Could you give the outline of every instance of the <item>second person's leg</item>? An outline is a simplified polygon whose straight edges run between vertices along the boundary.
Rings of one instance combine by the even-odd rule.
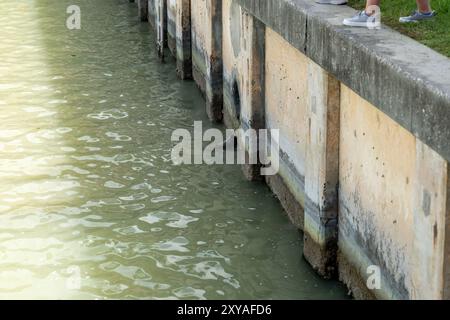
[[[419,12],[424,13],[430,13],[432,11],[430,5],[430,1],[428,0],[416,0],[417,4],[417,9],[418,7]]]
[[[436,12],[432,11],[429,0],[416,0],[417,4],[417,10],[414,12],[409,16],[404,17],[400,17],[399,21],[402,23],[416,23],[420,21],[433,19],[436,14]]]

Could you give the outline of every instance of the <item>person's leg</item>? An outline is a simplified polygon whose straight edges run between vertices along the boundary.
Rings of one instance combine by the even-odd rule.
[[[381,0],[367,0],[366,3],[365,11],[366,15],[370,16],[374,14],[376,11],[372,8],[375,6],[379,7],[380,5]]]
[[[354,16],[350,18],[344,19],[343,24],[348,26],[357,27],[380,28],[380,23],[379,19],[375,20],[373,19],[373,15],[379,13],[379,9],[375,11],[374,6],[379,7],[381,0],[367,0],[365,10],[360,11],[359,13]]]
[[[436,12],[432,11],[429,0],[416,0],[417,6],[417,11],[413,12],[410,16],[402,17],[398,20],[402,23],[416,23],[420,21],[433,19],[436,15]]]
[[[428,0],[416,0],[417,4],[417,5],[419,12],[424,13],[428,13],[432,12],[430,5],[430,1]]]
[[[366,12],[368,15],[372,14],[367,9],[371,6],[379,6],[381,1],[379,0],[367,0],[366,5]],[[416,0],[418,1],[420,0]]]

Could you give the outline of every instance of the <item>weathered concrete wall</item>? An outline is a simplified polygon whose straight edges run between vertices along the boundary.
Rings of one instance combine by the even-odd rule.
[[[306,125],[308,132],[306,139],[305,174],[304,237],[304,256],[323,277],[333,277],[336,273],[338,206],[339,160],[340,112],[340,83],[332,75],[308,58],[308,80],[307,121]]]
[[[194,79],[205,97],[206,103],[206,110],[210,119],[214,121],[221,121],[223,117],[222,108],[222,16],[222,0],[197,0],[191,2],[192,53],[193,75]]]
[[[370,265],[381,266],[382,285],[380,290],[372,290],[372,294],[380,298],[442,298],[447,176],[447,163],[442,157],[418,140],[410,133],[347,87],[342,84],[341,99],[340,183],[339,220],[339,237],[340,259],[344,260],[340,269],[341,277],[346,283],[350,284],[355,281],[352,274],[359,274],[365,282],[368,276],[367,269]]]
[[[192,58],[192,75],[206,97],[206,111],[213,121],[223,120],[228,127],[280,129],[280,169],[277,175],[266,177],[266,181],[280,200],[292,222],[304,232],[304,256],[322,276],[331,277],[337,273],[357,298],[424,299],[450,298],[450,146],[450,75],[450,60],[387,28],[375,31],[342,27],[341,20],[355,12],[346,6],[323,6],[315,4],[313,0],[207,0],[185,1],[176,0],[177,69],[188,70],[189,64],[182,64]],[[380,288],[368,288],[375,268],[379,268],[381,283]],[[258,178],[258,165],[244,168],[244,172],[249,179]],[[423,61],[420,66],[410,61]]]
[[[280,169],[278,176],[269,176],[265,178],[279,199],[294,224],[304,231],[305,237],[304,255],[316,270],[325,277],[330,277],[336,272],[337,220],[338,151],[339,141],[339,97],[340,91],[339,82],[271,29],[267,28],[266,37],[265,88],[265,110],[266,128],[271,129],[279,129]],[[300,205],[292,205],[293,201]]]
[[[237,0],[242,7],[275,31],[294,47],[301,51],[339,80],[393,119],[440,154],[448,161],[450,160],[450,127],[447,120],[450,116],[450,72],[450,64],[447,58],[407,37],[385,27],[375,32],[365,28],[349,28],[342,25],[342,20],[355,14],[355,10],[345,6],[332,6],[316,4],[314,0]],[[421,60],[420,64],[411,62]],[[414,108],[418,104],[422,108]]]
[[[266,176],[269,185],[278,196],[292,221],[298,228],[303,229],[304,219],[303,209],[305,204],[304,182],[305,176],[305,163],[307,128],[307,93],[308,61],[306,57],[290,45],[279,35],[269,28],[266,28],[266,56],[265,67],[266,71],[265,94],[265,110],[266,128],[271,129],[279,129],[279,147],[281,155],[279,177]],[[279,187],[277,182],[272,180],[280,178],[280,176],[287,188]],[[301,205],[290,208],[292,197]]]

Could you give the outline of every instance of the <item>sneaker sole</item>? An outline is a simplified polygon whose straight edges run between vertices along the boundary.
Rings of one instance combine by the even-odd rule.
[[[364,27],[369,28],[367,22],[355,22],[343,20],[343,25],[354,27]],[[374,23],[370,25],[372,26],[370,27],[377,28],[381,27],[381,23]]]
[[[399,23],[417,23],[420,22],[415,20],[411,21],[407,21],[399,20]]]

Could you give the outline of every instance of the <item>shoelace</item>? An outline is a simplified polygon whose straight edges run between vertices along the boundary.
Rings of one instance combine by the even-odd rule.
[[[416,10],[412,12],[411,16],[417,15],[420,16],[434,16],[436,15],[435,11],[431,11],[427,13],[423,13],[417,10]]]

